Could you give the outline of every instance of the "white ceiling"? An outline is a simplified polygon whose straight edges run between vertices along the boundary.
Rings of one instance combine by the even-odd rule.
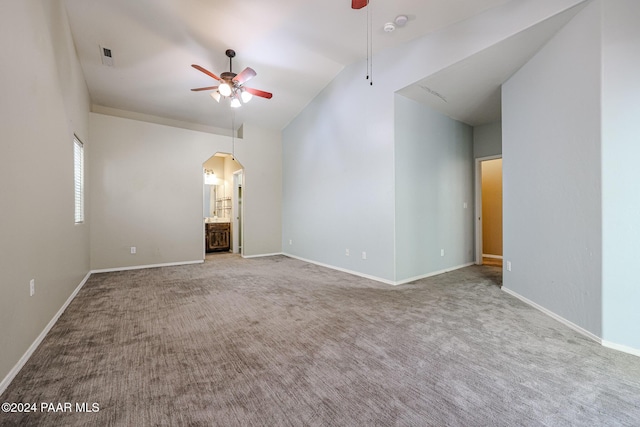
[[[356,11],[351,9],[349,0],[334,0],[323,2],[315,0],[119,0],[65,0],[72,34],[94,109],[116,109],[209,127],[227,129],[231,128],[232,110],[224,101],[218,104],[205,92],[191,92],[190,88],[215,85],[215,81],[189,66],[196,63],[217,74],[228,71],[229,63],[224,50],[234,49],[233,71],[238,72],[250,65],[258,74],[246,85],[274,93],[272,100],[256,98],[235,111],[235,126],[245,121],[270,129],[282,129],[347,65],[365,58],[367,49],[367,13],[371,13],[373,25],[373,48],[377,51],[400,44],[505,3],[510,0],[418,0],[372,1],[367,8]],[[556,18],[551,24],[539,26],[527,36],[515,37],[403,90],[403,94],[440,110],[453,117],[472,124],[478,124],[499,118],[499,85],[528,59],[564,21]],[[407,26],[386,34],[381,27],[400,14],[410,17]],[[102,65],[99,45],[112,49],[114,67]]]
[[[501,85],[516,71],[521,67],[580,9],[573,8],[550,18],[443,70],[425,78],[397,92],[421,103],[425,104],[455,119],[474,126],[494,122],[501,119]]]

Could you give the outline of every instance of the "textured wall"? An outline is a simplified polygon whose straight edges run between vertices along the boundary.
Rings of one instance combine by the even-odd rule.
[[[474,151],[474,158],[478,158],[491,156],[502,155],[502,129],[501,122],[496,122],[488,124],[473,127]]]
[[[472,127],[449,118],[407,98],[397,95],[395,104],[396,120],[395,151],[394,155],[396,176],[396,281],[404,281],[434,272],[457,267],[473,261],[473,154]]]
[[[283,225],[282,246],[285,253],[387,281],[395,282],[397,255],[395,205],[395,169],[399,166],[394,159],[395,105],[395,92],[495,44],[567,8],[582,2],[582,0],[522,0],[494,8],[480,15],[394,48],[377,53],[374,58],[374,86],[367,86],[364,60],[345,68],[283,131]],[[367,251],[368,260],[361,260],[361,251]],[[345,255],[345,249],[350,249],[350,256]]]
[[[504,271],[504,286],[536,303],[597,336],[601,336],[601,240],[600,92],[600,17],[596,4],[590,4],[575,17],[503,86],[503,146],[504,260],[512,263],[512,271]]]
[[[90,118],[93,147],[91,158],[92,225],[91,230],[91,269],[103,269],[177,262],[203,260],[203,191],[202,164],[217,152],[231,152],[231,141],[229,137],[92,113]],[[244,209],[245,230],[244,255],[252,255],[280,252],[280,214],[281,164],[279,135],[263,132],[248,133],[245,129],[245,139],[236,140],[236,158],[245,168]],[[138,248],[135,255],[130,253],[130,246]]]
[[[640,156],[640,139],[638,135],[638,119],[640,115],[640,86],[638,78],[640,74],[640,2],[633,0],[609,0],[601,2],[603,17],[603,75],[602,106],[603,124],[602,128],[603,258],[603,339],[636,349],[636,354],[640,354],[640,282],[637,271],[637,257],[640,251],[640,170],[637,163]]]
[[[85,224],[74,225],[73,133],[84,141],[87,153],[91,150],[88,128],[89,97],[68,28],[64,9],[59,1],[44,2],[33,0],[0,2],[0,46],[5,58],[0,71],[2,90],[0,101],[0,322],[0,382],[8,374],[81,282],[89,270],[89,215]],[[29,296],[29,282],[35,278],[35,296]]]

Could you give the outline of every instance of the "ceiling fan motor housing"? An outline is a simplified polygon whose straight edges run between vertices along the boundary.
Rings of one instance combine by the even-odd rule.
[[[224,72],[220,74],[221,79],[222,79],[226,81],[230,81],[238,74],[231,72]]]

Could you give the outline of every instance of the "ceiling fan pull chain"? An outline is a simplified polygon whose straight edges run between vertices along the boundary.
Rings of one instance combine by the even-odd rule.
[[[232,159],[235,160],[235,110],[232,109]]]
[[[373,23],[373,11],[369,12],[372,7],[370,4],[367,9],[368,11],[368,21],[369,41],[370,39],[369,46],[369,51],[368,56],[370,57],[369,61],[369,71],[368,73],[370,77],[370,86],[374,85],[373,84],[373,29],[372,31]]]
[[[369,8],[367,8],[366,27],[366,35],[367,39],[366,54],[367,63],[366,67],[366,79],[369,80],[369,49],[370,41],[369,34],[370,36],[369,25]]]

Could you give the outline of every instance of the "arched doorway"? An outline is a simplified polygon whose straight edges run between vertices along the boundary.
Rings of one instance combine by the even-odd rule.
[[[242,254],[242,219],[243,215],[242,206],[242,181],[244,168],[231,154],[217,152],[203,163],[203,208],[204,228],[203,239],[205,258],[209,255],[232,252]]]

